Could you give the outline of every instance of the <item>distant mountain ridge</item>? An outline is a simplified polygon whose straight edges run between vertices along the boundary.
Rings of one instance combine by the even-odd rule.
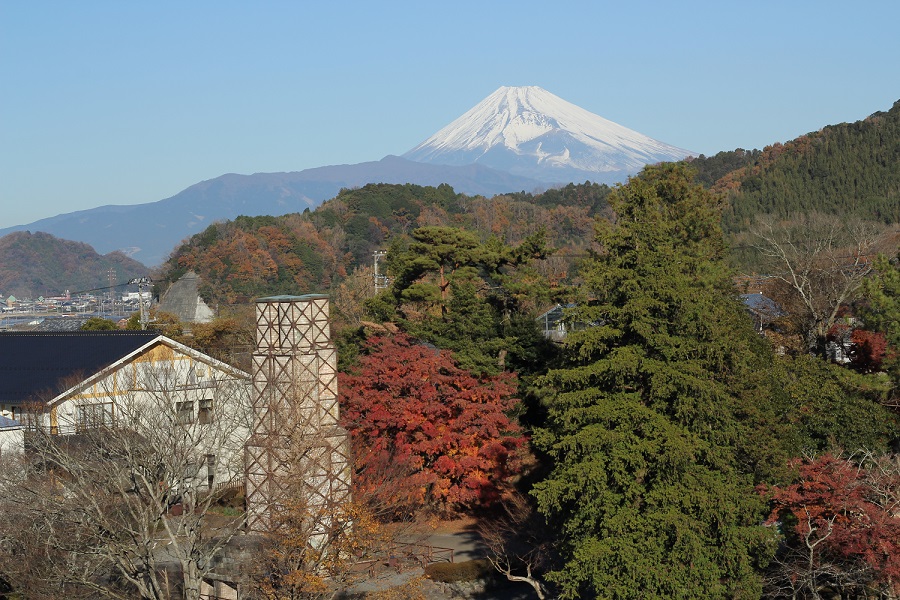
[[[133,278],[145,276],[149,273],[146,266],[117,252],[101,256],[85,243],[61,239],[43,232],[31,233],[26,231],[12,233],[0,238],[0,291],[5,297],[11,294],[19,297],[36,298],[40,296],[59,296],[68,289],[72,293],[110,286],[109,273],[111,269],[115,274],[117,284],[123,284]]]
[[[25,225],[0,229],[0,236],[16,231],[43,231],[58,237],[88,243],[101,253],[119,250],[151,266],[160,264],[181,241],[203,230],[215,221],[234,219],[240,215],[282,215],[314,208],[338,194],[341,189],[360,187],[368,183],[408,183],[435,186],[445,182],[464,194],[489,196],[511,191],[534,191],[547,186],[543,182],[494,170],[481,165],[446,166],[417,163],[393,155],[380,160],[352,165],[328,166],[287,173],[228,174],[196,184],[169,198],[155,202],[135,205],[110,205],[56,216]]]
[[[649,164],[682,160],[697,153],[664,143],[615,123],[572,104],[537,86],[501,87],[464,114],[404,155],[408,159],[426,163],[451,165],[480,164],[519,175],[523,175],[554,183],[578,182],[587,180],[603,183],[613,183],[623,181]]]

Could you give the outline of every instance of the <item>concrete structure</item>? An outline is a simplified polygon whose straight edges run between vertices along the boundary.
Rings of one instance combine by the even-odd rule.
[[[211,321],[215,315],[214,311],[203,301],[199,294],[200,278],[196,273],[189,271],[170,286],[168,290],[163,294],[159,304],[159,310],[176,315],[184,323],[205,323]]]

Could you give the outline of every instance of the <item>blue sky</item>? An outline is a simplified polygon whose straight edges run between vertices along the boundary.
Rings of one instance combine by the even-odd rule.
[[[227,173],[292,171],[324,165],[361,162],[404,153],[473,106],[501,85],[536,85],[601,116],[671,144],[707,154],[738,147],[755,148],[790,139],[828,124],[861,119],[900,100],[900,2],[760,1],[605,2],[455,1],[451,2],[216,2],[27,1],[0,0],[0,228],[101,205],[149,202],[166,198],[197,182]]]

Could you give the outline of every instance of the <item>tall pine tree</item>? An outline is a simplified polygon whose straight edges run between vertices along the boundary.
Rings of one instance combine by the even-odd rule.
[[[560,527],[562,563],[549,577],[560,589],[561,597],[646,598],[684,598],[759,597],[761,586],[758,570],[773,552],[773,536],[761,526],[765,509],[753,486],[784,458],[776,455],[779,433],[767,403],[771,395],[764,376],[772,357],[765,341],[755,335],[740,305],[724,262],[726,249],[719,226],[719,207],[714,197],[692,182],[691,172],[683,165],[649,167],[610,197],[616,220],[597,224],[598,251],[585,262],[580,299],[569,320],[582,325],[567,336],[565,367],[550,371],[542,382],[550,394],[548,426],[535,437],[554,463],[551,474],[534,489],[540,510]]]

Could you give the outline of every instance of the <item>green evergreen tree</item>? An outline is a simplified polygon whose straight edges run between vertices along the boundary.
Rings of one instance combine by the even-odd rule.
[[[497,374],[510,363],[517,367],[533,361],[541,351],[536,325],[523,308],[523,304],[549,298],[546,279],[537,275],[529,264],[534,259],[544,257],[547,252],[544,232],[527,237],[517,246],[506,245],[494,237],[482,244],[473,233],[453,227],[423,227],[413,230],[410,239],[396,237],[388,253],[387,265],[393,280],[390,289],[367,303],[368,310],[377,318],[397,321],[405,331],[416,337],[453,351],[461,367],[482,374]]]
[[[883,454],[898,437],[898,415],[882,404],[885,394],[885,383],[879,376],[863,375],[845,367],[833,364],[822,358],[802,354],[794,357],[786,356],[778,359],[776,371],[768,371],[774,379],[780,382],[783,393],[787,395],[785,405],[790,407],[784,414],[796,439],[797,454],[814,455],[839,449],[852,453],[866,451]]]
[[[758,572],[774,551],[773,534],[761,526],[765,508],[753,487],[758,478],[769,475],[782,462],[780,430],[771,410],[764,372],[772,360],[771,349],[753,331],[740,306],[724,261],[726,249],[719,226],[719,207],[713,196],[692,182],[692,173],[684,164],[650,167],[609,197],[617,219],[597,224],[598,251],[585,262],[580,301],[568,319],[582,325],[566,337],[566,366],[550,371],[541,382],[548,392],[548,426],[536,434],[536,442],[552,459],[552,473],[534,489],[540,511],[560,527],[561,565],[548,575],[564,598],[758,598],[762,589]]]
[[[866,327],[885,333],[888,341],[894,348],[900,350],[900,251],[892,261],[883,255],[878,256],[875,262],[875,276],[865,282],[863,288],[863,295],[866,301],[860,312]]]
[[[865,327],[883,333],[889,346],[889,351],[884,364],[885,370],[890,374],[893,383],[892,404],[900,395],[900,251],[892,261],[885,255],[878,256],[875,262],[875,276],[864,282],[863,295],[865,300],[859,314],[864,319]]]

